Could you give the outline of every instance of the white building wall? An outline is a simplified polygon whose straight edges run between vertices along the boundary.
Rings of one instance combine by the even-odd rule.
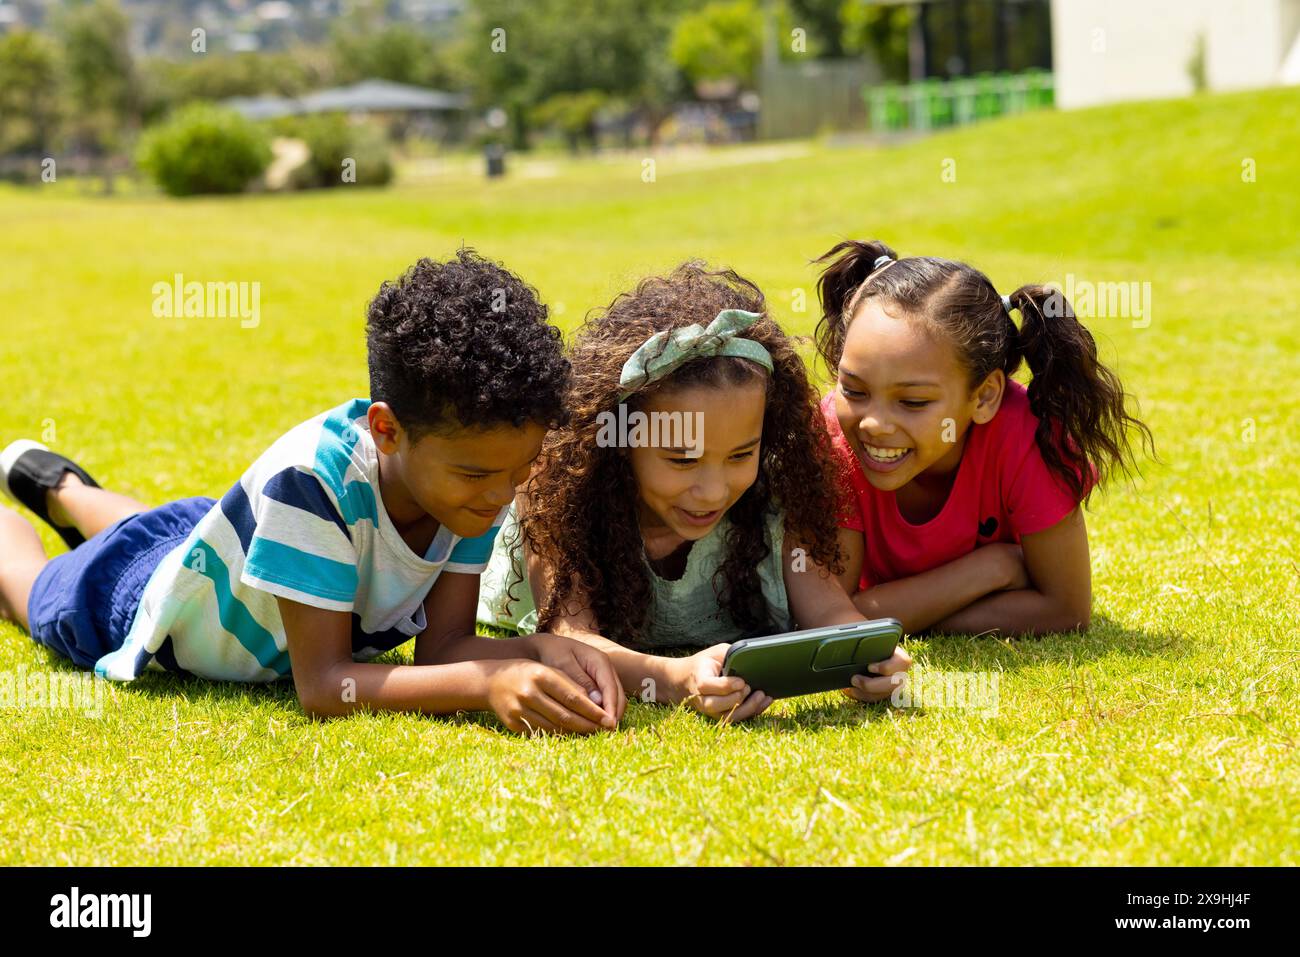
[[[1205,38],[1205,69],[1207,86],[1215,91],[1271,86],[1291,79],[1283,76],[1282,65],[1300,30],[1300,0],[1052,0],[1053,53],[1057,104],[1066,108],[1116,101],[1182,96],[1195,91],[1189,68],[1200,35]]]

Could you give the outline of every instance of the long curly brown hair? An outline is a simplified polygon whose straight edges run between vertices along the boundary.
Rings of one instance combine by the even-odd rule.
[[[538,609],[541,629],[560,614],[590,608],[603,635],[632,647],[640,644],[653,597],[638,520],[638,491],[626,450],[597,442],[601,413],[618,410],[621,367],[652,334],[693,324],[707,325],[725,308],[766,314],[764,297],[756,285],[731,270],[709,271],[701,261],[688,261],[667,275],[647,278],[586,320],[571,348],[570,425],[550,433],[528,486],[529,507],[521,519],[522,538],[548,569],[552,586]],[[757,380],[766,382],[766,405],[757,479],[730,509],[724,560],[712,578],[718,601],[743,635],[774,631],[757,570],[770,552],[764,525],[772,509],[784,508],[786,531],[808,551],[808,558],[839,573],[832,457],[824,422],[804,362],[780,327],[766,315],[742,334],[762,344],[773,358],[773,374],[745,359],[730,357],[697,358],[628,398],[629,414],[658,392],[690,386],[731,387]]]

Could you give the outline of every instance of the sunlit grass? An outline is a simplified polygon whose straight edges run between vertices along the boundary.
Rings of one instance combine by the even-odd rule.
[[[1300,354],[1300,91],[1281,91],[1013,118],[887,150],[818,146],[659,155],[647,183],[645,158],[512,160],[513,177],[487,184],[469,161],[390,190],[172,201],[141,192],[100,200],[62,182],[47,190],[0,189],[1,439],[44,436],[113,487],[151,502],[222,491],[288,426],[366,390],[362,312],[378,285],[420,256],[445,256],[463,240],[533,281],[566,329],[643,274],[697,256],[733,266],[759,283],[789,331],[809,333],[816,318],[811,259],[845,236],[884,238],[901,251],[970,258],[1003,287],[1036,280],[1151,282],[1152,324],[1098,318],[1090,324],[1156,433],[1161,458],[1133,488],[1114,487],[1090,508],[1096,614],[1091,634],[1016,641],[951,637],[910,643],[923,668],[997,674],[998,711],[858,708],[833,695],[780,703],[753,724],[722,729],[691,713],[633,704],[620,731],[585,740],[528,740],[505,733],[493,717],[364,716],[322,724],[305,719],[290,689],[247,688],[153,677],[108,690],[101,717],[30,707],[0,714],[0,863],[1104,863],[1297,863],[1298,601]],[[151,286],[179,272],[187,279],[260,282],[262,322],[153,318]],[[63,669],[16,628],[0,625],[0,671]],[[956,183],[940,179],[944,160],[955,160]]]

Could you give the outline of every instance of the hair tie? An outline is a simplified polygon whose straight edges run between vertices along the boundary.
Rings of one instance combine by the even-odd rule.
[[[873,272],[878,269],[883,265],[894,261],[889,255],[885,254],[880,256],[874,261],[872,269]]]
[[[763,366],[769,373],[775,371],[771,355],[760,342],[738,336],[762,318],[761,314],[735,309],[720,311],[706,329],[699,324],[658,332],[647,339],[624,363],[620,377],[620,403],[642,388],[669,375],[682,365],[695,358],[722,356],[744,358]]]
[[[1002,295],[1001,300],[1005,310],[1009,315],[1014,308],[1009,295]]]

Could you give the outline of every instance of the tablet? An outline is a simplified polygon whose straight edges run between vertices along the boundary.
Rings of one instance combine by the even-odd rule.
[[[760,690],[774,698],[784,698],[850,687],[853,675],[867,673],[868,665],[889,659],[902,635],[902,624],[892,617],[741,640],[731,645],[724,660],[722,674],[740,676],[754,690]]]

